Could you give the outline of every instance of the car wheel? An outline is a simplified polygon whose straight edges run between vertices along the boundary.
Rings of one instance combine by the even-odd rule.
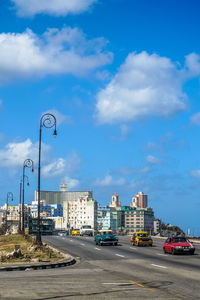
[[[98,242],[96,240],[96,245],[98,245]]]
[[[166,247],[163,247],[163,251],[166,255],[167,252],[165,248]]]
[[[194,255],[194,251],[191,251],[190,254],[193,255]]]
[[[171,254],[174,255],[175,255],[175,251],[173,247],[171,250]]]

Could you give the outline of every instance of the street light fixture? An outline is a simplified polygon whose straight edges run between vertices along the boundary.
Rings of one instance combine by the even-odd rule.
[[[22,185],[22,232],[24,235],[25,231],[25,219],[24,204],[24,189],[25,173],[25,168],[32,168],[32,172],[34,172],[34,164],[33,160],[29,159],[26,159],[24,162],[23,166],[23,170]]]
[[[22,219],[21,221],[22,215],[22,207],[21,202],[22,202],[21,200],[22,196],[21,198],[22,190],[22,185],[23,179],[21,176],[20,183],[20,193],[19,208],[19,227],[18,232],[21,233],[22,229]],[[27,181],[27,186],[31,185],[29,183],[29,181],[28,176],[24,175],[24,177]]]
[[[11,199],[9,200],[13,201],[13,193],[12,192],[8,192],[7,194],[6,209],[6,231],[8,228],[7,216],[8,214],[8,200]]]
[[[40,175],[41,157],[41,143],[42,127],[49,128],[47,129],[54,127],[54,129],[53,136],[56,137],[57,136],[56,125],[56,119],[54,115],[49,113],[45,113],[47,114],[43,114],[40,120],[40,124],[39,139],[39,151],[38,170],[38,211],[37,228],[37,232],[36,241],[39,243],[41,243],[41,239],[40,222]]]

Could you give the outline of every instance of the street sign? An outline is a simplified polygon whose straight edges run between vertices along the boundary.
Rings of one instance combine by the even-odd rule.
[[[152,226],[149,226],[150,231],[152,228]]]

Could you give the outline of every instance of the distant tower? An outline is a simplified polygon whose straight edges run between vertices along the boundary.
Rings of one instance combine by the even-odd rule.
[[[63,181],[60,185],[60,192],[67,192],[67,185],[65,181]]]
[[[132,201],[130,205],[131,207],[140,208],[147,208],[148,206],[148,196],[143,193],[144,192],[140,192],[137,194],[133,197],[132,196]]]
[[[115,193],[115,194],[112,195],[112,201],[109,202],[109,206],[110,208],[119,209],[121,208],[121,202],[119,200],[119,195]]]

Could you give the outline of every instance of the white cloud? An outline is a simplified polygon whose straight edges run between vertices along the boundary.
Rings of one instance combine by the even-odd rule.
[[[199,55],[195,53],[190,53],[192,54],[187,55],[185,59],[185,64],[186,68],[183,73],[183,74],[186,78],[188,77],[192,77],[199,76],[200,74],[200,55]]]
[[[78,179],[67,177],[66,176],[64,180],[67,184],[67,187],[70,189],[72,189],[78,186],[79,186],[80,183]]]
[[[15,5],[17,9],[17,13],[21,16],[32,16],[38,14],[47,14],[57,16],[64,16],[70,14],[78,14],[83,12],[87,10],[94,3],[98,1],[96,0],[11,0]]]
[[[34,144],[32,143],[30,139],[25,140],[27,141],[17,143],[13,142],[14,143],[8,143],[3,150],[0,150],[0,166],[3,167],[13,168],[14,167],[22,167],[25,160],[25,159],[29,158],[33,160],[35,165],[38,160],[38,143]],[[50,148],[50,147],[44,144],[42,144],[42,152],[43,162],[47,159]]]
[[[48,113],[53,114],[55,116],[56,120],[56,125],[58,126],[63,123],[72,123],[72,117],[65,115],[64,115],[57,110],[55,109],[51,109],[47,111],[42,114],[42,115]]]
[[[107,175],[102,179],[97,179],[94,184],[97,186],[109,186],[124,185],[125,183],[125,179],[123,178],[117,179],[119,180],[114,180],[112,176],[108,174],[109,175]]]
[[[192,116],[191,116],[190,120],[192,121],[190,122],[196,125],[199,125],[200,127],[200,112],[197,113]]]
[[[190,173],[191,176],[196,178],[199,179],[200,179],[200,170],[192,170]]]
[[[23,33],[0,33],[0,84],[6,83],[6,82],[16,78],[41,77],[54,74],[72,74],[76,76],[84,76],[89,72],[97,68],[105,65],[111,63],[112,59],[112,54],[105,51],[104,48],[106,42],[103,38],[99,38],[91,40],[87,40],[83,33],[77,28],[64,27],[62,30],[54,29],[50,29],[41,36],[38,36],[28,29]]]
[[[81,160],[78,154],[74,152],[73,153],[66,158],[67,159],[62,158],[58,158],[58,159],[44,166],[43,166],[41,171],[43,176],[47,178],[51,178],[58,177],[65,175],[69,175],[74,172],[78,170],[80,166]]]
[[[146,158],[146,161],[151,164],[160,164],[161,162],[162,161],[154,156],[150,155],[149,154]]]
[[[140,118],[146,118],[150,116],[162,116],[167,117],[185,109],[186,109],[185,100],[187,99],[186,95],[182,92],[182,76],[175,65],[168,58],[159,56],[155,54],[149,55],[146,51],[138,54],[134,53],[130,53],[126,59],[125,63],[120,68],[118,72],[106,87],[99,92],[97,96],[96,112],[96,116],[100,124],[109,123],[126,122],[136,120]]]

